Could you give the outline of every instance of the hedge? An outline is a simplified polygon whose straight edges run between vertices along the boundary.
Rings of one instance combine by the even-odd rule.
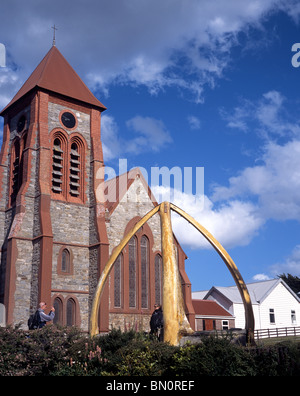
[[[59,328],[52,325],[39,330],[31,331],[24,331],[18,328],[0,328],[0,376],[186,376],[300,376],[300,343],[288,341],[267,347],[260,346],[248,348],[232,344],[228,338],[212,337],[205,338],[199,343],[178,347],[156,341],[152,339],[147,335],[133,331],[124,332],[114,329],[108,335],[91,338],[75,328]]]

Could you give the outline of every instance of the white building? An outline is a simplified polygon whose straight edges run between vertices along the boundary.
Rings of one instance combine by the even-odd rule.
[[[252,303],[253,310],[255,321],[255,330],[288,327],[293,327],[300,326],[300,299],[281,278],[271,280],[247,284],[248,289]],[[238,328],[245,328],[245,312],[241,296],[236,286],[226,287],[217,287],[213,286],[209,291],[192,292],[192,298],[196,299],[215,300],[235,317],[235,326]]]

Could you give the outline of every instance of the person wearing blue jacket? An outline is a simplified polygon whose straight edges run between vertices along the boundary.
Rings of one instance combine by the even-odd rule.
[[[47,305],[45,302],[41,302],[39,305],[39,309],[38,309],[40,317],[39,329],[45,326],[47,322],[51,321],[54,319],[55,315],[55,311],[54,307],[52,307],[48,315],[44,312],[47,307]]]

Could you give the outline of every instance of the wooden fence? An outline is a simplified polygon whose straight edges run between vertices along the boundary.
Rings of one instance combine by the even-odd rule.
[[[283,337],[300,336],[300,327],[285,327],[283,328],[265,329],[255,330],[254,333],[254,338],[258,340],[264,338],[279,337]]]

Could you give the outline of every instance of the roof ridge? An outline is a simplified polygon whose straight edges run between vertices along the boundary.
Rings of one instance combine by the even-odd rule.
[[[0,115],[3,115],[7,110],[11,106],[37,87],[41,88],[46,90],[90,105],[99,108],[101,112],[107,109],[95,96],[82,80],[78,74],[61,53],[54,45],[51,48],[26,80],[19,90],[5,108],[1,111]]]

